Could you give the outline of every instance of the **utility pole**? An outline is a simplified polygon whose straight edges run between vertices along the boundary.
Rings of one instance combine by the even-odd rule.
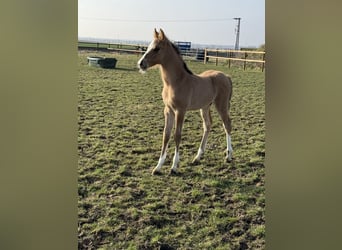
[[[241,18],[233,18],[233,19],[238,21],[236,31],[236,39],[235,46],[235,50],[239,50],[239,43],[240,27],[240,22]]]

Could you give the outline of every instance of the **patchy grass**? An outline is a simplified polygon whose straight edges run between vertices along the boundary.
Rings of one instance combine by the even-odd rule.
[[[265,149],[265,93],[264,74],[258,70],[229,69],[225,66],[204,65],[200,62],[187,62],[190,69],[195,73],[214,68],[231,75],[233,82],[233,95],[231,103],[232,130],[232,139],[235,161],[229,164],[224,162],[225,134],[217,112],[212,107],[213,127],[208,139],[207,150],[200,164],[196,166],[191,166],[191,161],[197,152],[202,137],[202,122],[198,111],[187,113],[184,126],[181,147],[181,159],[178,176],[168,176],[171,163],[174,143],[171,139],[169,154],[160,176],[151,176],[151,172],[158,160],[160,152],[164,119],[163,114],[163,104],[161,96],[162,86],[158,70],[150,70],[145,74],[140,74],[136,68],[137,56],[100,53],[79,51],[79,90],[78,121],[79,125],[78,142],[79,160],[78,175],[78,209],[79,213],[78,240],[80,249],[265,249],[265,169],[264,165]],[[117,69],[112,70],[89,67],[86,60],[89,55],[113,57],[118,58]]]

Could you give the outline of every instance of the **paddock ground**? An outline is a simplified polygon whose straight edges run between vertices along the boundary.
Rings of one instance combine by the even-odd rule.
[[[163,115],[163,103],[161,97],[162,85],[158,69],[151,69],[145,74],[140,74],[135,66],[139,56],[90,51],[79,51],[78,106],[78,150],[79,154],[78,179],[78,241],[79,249],[265,249],[265,243],[265,73],[251,68],[245,71],[238,67],[228,68],[225,64],[216,65],[193,61],[186,61],[190,69],[196,74],[208,69],[216,69],[232,76],[233,94],[230,113],[232,118],[232,143],[234,150],[234,163],[224,163],[224,151],[226,146],[224,130],[217,113],[212,106],[213,127],[209,136],[206,152],[200,164],[194,167],[190,164],[198,149],[202,133],[202,122],[198,111],[187,113],[183,130],[180,155],[181,159],[178,176],[168,176],[174,149],[174,143],[171,138],[167,159],[160,176],[151,176],[151,172],[159,158],[164,120]],[[87,65],[87,56],[99,56],[114,57],[118,60],[116,69],[93,68]]]

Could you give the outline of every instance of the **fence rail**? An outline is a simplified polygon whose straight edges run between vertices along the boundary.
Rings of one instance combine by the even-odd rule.
[[[243,62],[244,71],[246,69],[247,63],[260,63],[262,71],[264,71],[265,65],[265,52],[261,51],[252,51],[230,50],[222,50],[206,49],[205,48],[203,61],[205,65],[206,64],[210,58],[215,59],[215,63],[217,67],[218,63],[218,60],[224,60],[228,61],[228,64],[230,68],[231,66],[231,61],[238,61]],[[251,59],[246,59],[248,58],[253,58]]]
[[[142,54],[146,51],[147,47],[146,45],[131,44],[115,43],[105,43],[89,42],[85,42],[79,41],[78,44],[78,48],[81,49],[86,49],[105,50],[109,50],[119,52],[125,52],[129,53]]]

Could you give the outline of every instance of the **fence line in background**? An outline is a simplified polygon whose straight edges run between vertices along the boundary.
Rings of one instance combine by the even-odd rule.
[[[248,63],[256,63],[261,64],[261,70],[264,71],[265,65],[265,52],[261,51],[234,50],[211,49],[189,49],[185,50],[180,50],[182,55],[188,60],[194,60],[203,61],[205,65],[210,59],[214,59],[216,67],[218,65],[218,61],[221,60],[228,61],[228,67],[231,68],[231,61],[242,62],[244,70],[246,69]],[[130,53],[139,55],[144,54],[147,48],[147,45],[131,44],[124,44],[118,43],[114,44],[108,43],[84,42],[78,41],[78,49],[89,49],[110,51],[114,51],[120,53]]]
[[[88,49],[105,50],[109,50],[119,52],[124,52],[138,54],[143,54],[146,50],[147,46],[145,45],[129,44],[115,43],[117,44],[110,43],[106,43],[86,42],[80,42],[79,40],[78,44],[78,48]]]

